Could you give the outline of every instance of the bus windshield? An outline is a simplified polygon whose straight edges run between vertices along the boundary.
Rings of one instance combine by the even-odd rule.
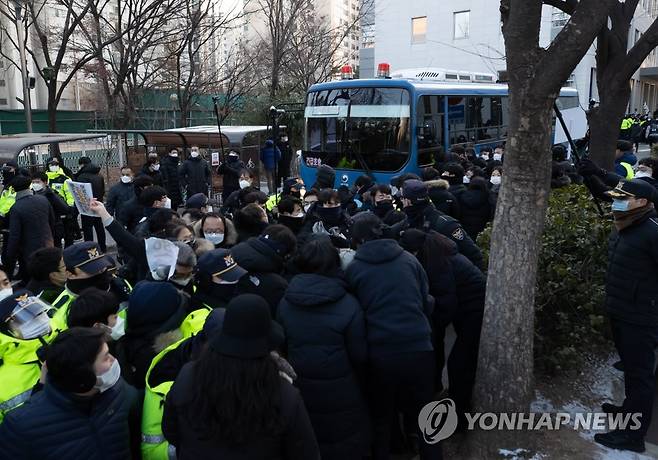
[[[343,169],[359,169],[367,171],[396,171],[402,168],[408,160],[410,143],[409,134],[410,113],[409,96],[407,90],[399,88],[363,88],[345,88],[317,91],[308,93],[305,112],[306,124],[305,147],[303,151],[303,160],[307,166],[316,167],[323,164]]]

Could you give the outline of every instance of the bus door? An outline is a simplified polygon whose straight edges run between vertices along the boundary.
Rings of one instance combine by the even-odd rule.
[[[444,96],[434,95],[424,95],[419,97],[416,106],[416,130],[417,152],[417,165],[419,168],[431,166],[437,158],[439,154],[443,149],[445,112],[444,107]]]

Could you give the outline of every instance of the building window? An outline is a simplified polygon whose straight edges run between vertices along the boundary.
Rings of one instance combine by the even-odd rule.
[[[0,106],[7,106],[8,104],[8,102],[6,98],[0,98]]]
[[[4,79],[0,79],[0,87],[5,87],[6,85],[6,81]]]
[[[470,11],[463,11],[459,12],[455,12],[453,20],[454,28],[454,39],[465,39],[469,38],[470,20]]]
[[[412,43],[426,43],[427,23],[427,16],[419,17],[412,18]]]

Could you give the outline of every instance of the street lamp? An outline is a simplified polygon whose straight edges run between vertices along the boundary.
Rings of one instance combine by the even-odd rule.
[[[178,101],[178,97],[177,93],[172,93],[169,97],[170,100],[172,104],[173,112],[173,124],[174,130],[176,127],[176,106]]]
[[[26,57],[25,39],[22,21],[22,4],[17,0],[15,0],[15,8],[16,22],[17,36],[19,47],[19,52],[21,76],[23,91],[23,101],[26,124],[26,130],[28,133],[32,133],[32,122],[31,103],[29,81]]]

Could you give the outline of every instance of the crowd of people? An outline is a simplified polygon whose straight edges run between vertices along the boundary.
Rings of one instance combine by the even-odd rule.
[[[418,451],[421,459],[442,459],[442,444],[426,444],[417,422],[419,410],[435,398],[449,396],[456,404],[459,430],[465,430],[475,378],[486,287],[482,254],[475,241],[493,216],[502,180],[504,153],[503,145],[479,152],[456,146],[419,175],[407,173],[384,185],[363,174],[351,188],[336,187],[335,170],[322,164],[312,185],[297,177],[287,178],[277,193],[263,194],[257,177],[232,152],[215,172],[224,176],[223,202],[210,204],[207,194],[211,171],[195,150],[181,167],[174,149],[163,158],[150,154],[139,176],[126,166],[106,195],[98,168],[84,158],[76,175],[66,170],[60,158],[48,159],[46,173],[31,173],[10,162],[4,165],[0,209],[6,229],[0,284],[0,459],[128,458],[163,459],[233,458],[238,459],[388,459],[393,452]],[[77,220],[65,182],[70,177],[93,184],[92,215],[82,221],[85,242],[75,232]],[[559,147],[553,149],[553,187],[583,180]],[[445,334],[450,325],[457,336],[446,361]],[[116,260],[107,253],[105,231],[117,242]],[[603,174],[590,163],[589,176]]]

